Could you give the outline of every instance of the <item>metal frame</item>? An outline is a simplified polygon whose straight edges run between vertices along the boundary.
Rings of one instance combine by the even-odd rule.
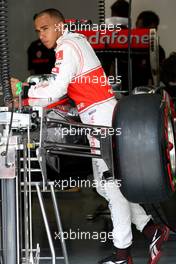
[[[97,130],[96,136],[92,135],[97,138],[96,139],[100,141],[100,147],[91,147],[86,145],[82,145],[65,143],[58,143],[47,141],[44,139],[43,141],[46,152],[54,155],[63,154],[61,155],[74,156],[83,157],[96,158],[103,159],[105,162],[114,179],[115,179],[114,170],[113,150],[112,147],[113,135],[109,135],[108,132],[105,137],[101,137],[101,129],[106,130],[107,130],[113,127],[104,126],[100,126],[84,124],[77,122],[73,122],[73,120],[62,120],[51,118],[47,118],[46,121],[46,126],[50,126],[48,125],[52,124],[64,126],[71,126],[79,129],[80,128],[84,128],[88,130],[87,135],[89,132],[89,135],[93,134],[93,132]],[[93,149],[94,153],[91,153]]]
[[[63,253],[63,256],[56,256],[55,250],[45,208],[45,203],[41,192],[50,192],[58,230],[61,234],[63,231],[58,205],[56,199],[53,182],[48,182],[42,171],[43,167],[42,158],[42,152],[39,151],[36,158],[31,157],[30,125],[30,116],[25,114],[26,137],[20,135],[14,136],[10,136],[9,151],[7,155],[8,166],[5,165],[5,147],[8,134],[1,135],[0,142],[0,157],[3,175],[0,176],[0,186],[1,202],[0,206],[1,214],[1,248],[0,259],[2,264],[37,264],[44,260],[51,260],[51,264],[56,264],[60,259],[64,260],[65,264],[69,264],[68,256],[64,239],[60,241]],[[32,224],[32,188],[35,187],[44,222],[51,253],[51,257],[40,257],[40,247],[38,243],[35,250],[33,243]],[[31,161],[35,161],[40,164],[40,169],[36,170],[43,176],[41,182],[32,182],[31,179],[32,173],[37,171],[31,167]],[[20,123],[20,129],[23,122],[23,114],[14,115],[14,118],[12,124],[12,132],[14,129],[17,134],[16,130]],[[5,117],[3,121],[0,121],[1,125],[4,125],[3,132],[7,132],[10,120],[10,115],[7,113],[0,113]],[[24,219],[22,216],[22,211],[24,211]],[[22,199],[22,193],[24,193],[24,197]],[[24,208],[22,207],[22,203],[24,203]],[[24,242],[23,239],[23,231],[24,233]],[[22,152],[22,157],[19,156]],[[39,148],[41,146],[40,141]],[[20,162],[22,162],[22,167],[20,163]]]

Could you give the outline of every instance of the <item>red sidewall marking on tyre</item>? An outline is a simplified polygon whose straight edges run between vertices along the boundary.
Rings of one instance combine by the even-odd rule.
[[[169,142],[168,131],[168,107],[167,105],[164,111],[164,130],[165,138],[167,145],[166,151],[167,163],[167,168],[170,184],[171,188],[173,192],[175,191],[175,187],[173,183],[173,178],[171,170],[170,152],[170,144],[172,144],[173,146],[173,144]]]

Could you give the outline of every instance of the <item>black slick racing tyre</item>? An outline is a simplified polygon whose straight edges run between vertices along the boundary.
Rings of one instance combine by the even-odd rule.
[[[114,129],[121,128],[122,134],[119,136],[114,136],[114,157],[115,173],[118,179],[121,179],[121,190],[124,196],[130,201],[136,203],[150,203],[159,202],[168,199],[171,194],[175,191],[174,181],[175,171],[175,144],[172,120],[168,104],[159,94],[139,94],[125,97],[118,103],[115,109],[113,119],[113,125]]]

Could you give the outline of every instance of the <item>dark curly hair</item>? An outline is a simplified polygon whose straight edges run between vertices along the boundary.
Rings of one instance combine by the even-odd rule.
[[[45,14],[47,14],[51,16],[51,17],[55,17],[59,19],[59,20],[64,22],[65,19],[63,15],[59,10],[52,8],[48,9],[46,9],[42,11],[41,11],[38,13],[34,15],[33,20],[34,20],[39,17]]]
[[[127,1],[123,0],[117,0],[111,7],[112,16],[116,16],[128,18],[129,3]]]
[[[139,21],[141,21],[142,25],[140,25],[144,28],[148,28],[152,26],[152,27],[157,28],[160,22],[159,16],[154,12],[152,11],[144,11],[140,13],[137,18],[136,23],[136,27]]]

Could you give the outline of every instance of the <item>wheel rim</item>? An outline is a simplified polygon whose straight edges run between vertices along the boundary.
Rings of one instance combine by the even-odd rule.
[[[170,164],[171,168],[171,172],[173,176],[174,177],[175,177],[176,171],[176,162],[175,147],[175,143],[174,132],[172,123],[169,117],[168,120],[168,140],[169,150]]]

